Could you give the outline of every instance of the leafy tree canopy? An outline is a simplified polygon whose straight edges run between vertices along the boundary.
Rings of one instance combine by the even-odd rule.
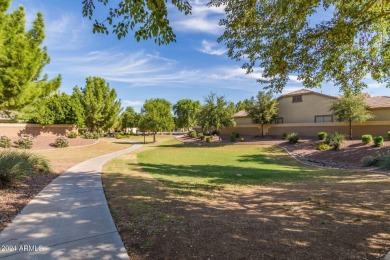
[[[194,101],[190,99],[182,99],[177,101],[177,102],[173,107],[174,114],[176,115],[176,126],[179,128],[185,128],[189,129],[193,127],[197,124],[198,115],[201,109],[201,105],[199,101]]]
[[[95,19],[93,30],[93,32],[109,34],[109,27],[112,27],[112,32],[116,34],[119,39],[126,36],[130,30],[136,30],[134,35],[137,41],[150,39],[154,39],[155,43],[160,44],[167,44],[175,40],[176,36],[173,31],[168,18],[168,9],[167,2],[169,2],[181,12],[187,15],[191,12],[191,7],[188,1],[184,0],[173,0],[169,1],[165,0],[152,0],[130,1],[127,0],[119,1],[115,7],[110,7],[109,0],[83,0],[83,15],[92,20],[97,4],[100,8],[104,8],[108,9],[108,14],[102,23]]]
[[[32,112],[30,117],[32,121],[42,124],[76,124],[79,126],[83,126],[83,109],[79,102],[74,102],[75,100],[70,96],[64,93],[52,95],[41,100],[34,105],[34,111]]]
[[[241,110],[246,110],[249,105],[250,105],[251,101],[252,100],[246,99],[242,101],[238,101],[235,105],[235,108],[236,112],[243,111]]]
[[[228,102],[224,96],[218,96],[212,92],[205,98],[199,117],[199,122],[203,130],[208,131],[213,126],[216,130],[220,130],[223,126],[224,127],[234,126],[235,122],[233,118],[235,111],[235,106],[233,102]]]
[[[355,94],[349,91],[348,90],[343,96],[336,100],[332,102],[330,109],[331,112],[336,116],[336,120],[340,122],[343,121],[349,121],[350,139],[352,139],[352,122],[363,122],[369,119],[373,118],[373,114],[367,110],[368,106],[366,105],[364,95],[360,94]]]
[[[272,93],[270,92],[259,91],[256,97],[256,99],[252,96],[250,104],[247,106],[247,110],[251,118],[253,124],[261,124],[261,136],[265,135],[263,129],[264,124],[270,123],[277,115],[278,111],[278,103],[276,99],[274,99]]]
[[[157,98],[155,99],[146,100],[141,110],[141,114],[140,127],[143,130],[148,130],[154,132],[154,141],[156,141],[155,137],[155,133],[162,131],[171,131],[174,126],[174,120],[171,111],[171,103],[165,99]]]
[[[84,122],[86,127],[91,131],[107,130],[115,125],[121,109],[121,105],[120,100],[117,100],[117,95],[115,89],[111,88],[107,82],[102,78],[96,77],[88,77],[86,80],[86,86],[80,89],[76,86],[73,90],[73,96],[76,100],[75,103],[79,103],[83,107],[84,113]]]
[[[10,4],[10,0],[0,0],[0,109],[14,110],[22,108],[27,105],[32,103],[38,99],[47,96],[51,93],[59,88],[61,83],[61,75],[49,81],[47,75],[41,76],[44,66],[48,64],[50,60],[46,48],[40,47],[45,37],[43,17],[41,13],[37,13],[37,17],[33,22],[32,29],[26,32],[25,29],[25,16],[24,7],[20,6],[14,11],[10,13],[6,13]]]
[[[234,59],[244,61],[243,67],[249,74],[255,70],[260,70],[264,79],[259,79],[259,83],[264,83],[271,90],[278,92],[282,91],[289,79],[289,74],[297,75],[306,88],[319,87],[322,82],[332,81],[343,90],[352,89],[358,92],[366,86],[361,80],[369,74],[373,79],[379,82],[386,82],[390,87],[390,0],[357,0],[353,1],[335,0],[290,1],[280,0],[275,1],[257,0],[240,1],[236,0],[211,0],[209,5],[220,6],[225,6],[226,18],[219,23],[225,27],[225,31],[218,41],[225,43],[228,49],[228,56]],[[324,17],[312,17],[320,10],[330,15],[329,20]]]
[[[121,127],[124,128],[130,128],[137,127],[139,123],[140,117],[139,119],[139,114],[136,113],[132,107],[126,107],[125,111],[121,114],[120,119]]]

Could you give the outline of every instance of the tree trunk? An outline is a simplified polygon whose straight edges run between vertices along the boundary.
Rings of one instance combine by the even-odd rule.
[[[349,124],[350,136],[350,140],[352,140],[352,120],[349,120]]]
[[[154,132],[153,137],[153,142],[156,142],[156,132]]]
[[[146,144],[146,134],[144,130],[143,134],[144,136],[144,144]]]

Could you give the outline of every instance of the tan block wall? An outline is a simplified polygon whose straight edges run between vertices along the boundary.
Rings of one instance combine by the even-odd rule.
[[[278,100],[279,104],[279,111],[278,113],[279,117],[283,117],[283,123],[315,123],[315,115],[330,115],[333,113],[329,112],[331,98],[328,98],[324,96],[316,95],[302,95],[303,102],[292,103],[292,97],[284,97]]]
[[[12,124],[2,123],[0,126],[0,136],[4,135],[13,139],[20,137],[23,134],[31,134],[35,137],[40,136],[55,136],[64,135],[71,131],[77,131],[77,127],[74,125],[47,125],[43,126],[39,124]]]
[[[268,130],[268,135],[275,136],[282,136],[283,133],[288,133],[293,132],[297,133],[302,136],[312,137],[316,137],[318,132],[323,131],[329,133],[337,132],[342,133],[349,136],[349,127],[348,123],[340,122],[334,122],[332,123],[320,123],[292,124],[288,124],[272,125]],[[371,122],[359,123],[353,123],[352,128],[352,134],[354,139],[360,139],[363,134],[370,134],[374,136],[378,136],[380,135],[387,138],[387,132],[390,131],[390,121],[369,121]]]
[[[236,126],[244,126],[250,124],[252,124],[251,118],[249,117],[236,117],[238,118],[234,118],[235,122],[236,122]]]

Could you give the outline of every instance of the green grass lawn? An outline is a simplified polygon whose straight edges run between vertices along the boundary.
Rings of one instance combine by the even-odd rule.
[[[170,141],[160,146],[156,149],[149,150],[138,154],[138,164],[145,171],[149,173],[158,180],[171,187],[182,189],[212,189],[231,188],[235,186],[250,185],[258,185],[276,181],[291,182],[302,180],[317,179],[325,176],[329,177],[340,173],[345,174],[349,172],[345,171],[327,170],[302,165],[288,156],[284,151],[277,147],[273,146],[245,145],[207,146],[186,145],[175,141]]]

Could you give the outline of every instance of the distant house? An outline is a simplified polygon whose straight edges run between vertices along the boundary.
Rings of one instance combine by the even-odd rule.
[[[278,98],[279,106],[278,117],[270,124],[265,127],[265,135],[281,136],[283,133],[294,132],[298,133],[302,136],[316,136],[318,132],[323,131],[330,133],[337,131],[348,135],[348,124],[345,122],[337,122],[335,117],[329,110],[332,101],[337,99],[338,97],[324,94],[305,89],[302,89],[282,95]],[[365,102],[375,117],[366,122],[360,123],[353,123],[354,134],[356,137],[367,134],[387,136],[387,132],[390,131],[390,96],[380,96],[372,97],[365,93]],[[232,132],[237,132],[243,135],[260,135],[260,126],[252,124],[251,119],[246,111],[240,111],[233,116],[236,122],[236,127],[227,128],[222,131],[223,134],[229,134]]]

